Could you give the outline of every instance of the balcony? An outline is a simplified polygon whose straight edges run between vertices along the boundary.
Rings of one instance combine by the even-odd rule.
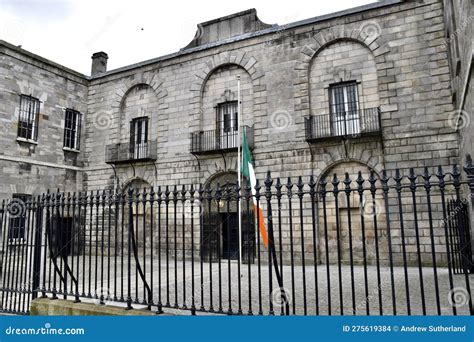
[[[209,154],[219,152],[225,152],[237,150],[238,144],[238,132],[236,131],[223,132],[222,130],[211,130],[209,131],[203,131],[191,133],[191,141],[190,152],[193,154]],[[254,127],[244,126],[242,128],[246,131],[247,139],[250,148],[253,149],[254,143]]]
[[[106,146],[106,150],[105,161],[108,164],[121,164],[135,162],[155,161],[157,158],[157,144],[156,140],[154,141],[149,141],[145,143],[136,144],[124,143],[111,144]]]
[[[346,138],[356,138],[364,136],[372,136],[381,134],[380,110],[377,106],[376,108],[362,109],[350,112],[344,112],[333,114],[316,115],[305,118],[305,127],[306,141],[313,142],[322,140]]]

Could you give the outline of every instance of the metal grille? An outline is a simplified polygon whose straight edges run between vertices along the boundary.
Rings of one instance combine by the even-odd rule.
[[[360,109],[350,115],[344,112],[337,117],[332,114],[324,114],[305,117],[306,140],[310,141],[315,140],[322,140],[330,138],[338,138],[340,137],[355,138],[366,135],[373,135],[381,133],[380,116],[380,112],[379,108],[369,108],[365,109]]]
[[[359,103],[357,89],[357,85],[354,81],[349,83],[344,83],[331,86],[329,90],[330,92],[330,110],[332,115],[331,118],[331,129],[334,135],[338,136],[352,134],[360,134]]]
[[[25,95],[20,95],[20,105],[18,127],[18,137],[23,139],[32,140],[36,141],[37,139],[40,102],[39,100],[31,96]]]
[[[237,149],[238,145],[238,133],[235,129],[228,132],[224,132],[216,129],[214,130],[203,131],[192,133],[191,136],[191,153],[199,154],[212,153],[218,151],[223,151]],[[254,132],[253,127],[246,126],[242,126],[242,129],[246,131],[249,147],[253,149],[254,141]]]
[[[137,118],[131,121],[130,140],[130,159],[143,159],[147,157],[148,151],[148,117],[140,117],[142,118]]]

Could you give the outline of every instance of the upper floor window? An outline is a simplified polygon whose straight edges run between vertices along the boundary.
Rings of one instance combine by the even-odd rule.
[[[79,150],[80,148],[80,141],[81,119],[81,114],[77,111],[70,109],[66,109],[65,114],[64,137],[64,141],[63,146],[70,149]]]
[[[146,158],[148,154],[148,117],[142,117],[131,120],[130,126],[130,153],[133,159],[137,159]]]
[[[357,82],[345,82],[330,86],[329,90],[330,106],[331,120],[333,133],[337,135],[356,134],[360,133],[359,106],[359,102],[357,86]]]
[[[16,206],[16,215],[12,215],[9,220],[9,227],[8,240],[20,239],[25,239],[26,221],[26,205],[27,201],[31,200],[32,196],[28,194],[22,194],[16,193],[12,195],[12,206]]]
[[[230,133],[238,130],[238,114],[237,101],[232,101],[228,102],[225,102],[218,105],[217,109],[218,113],[217,112],[218,117],[217,119],[219,128],[222,133]]]
[[[18,137],[24,139],[36,141],[37,140],[38,124],[40,101],[32,96],[24,95],[20,95],[20,108],[19,112],[18,133]]]
[[[237,147],[238,139],[238,106],[237,101],[230,101],[219,104],[217,108],[217,121],[218,131],[217,142],[221,149],[232,148]]]

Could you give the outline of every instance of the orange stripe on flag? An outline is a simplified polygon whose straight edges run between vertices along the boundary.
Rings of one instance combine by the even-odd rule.
[[[264,217],[262,208],[258,208],[258,225],[260,232],[261,237],[263,241],[265,247],[268,248],[268,237],[264,222]],[[254,211],[257,212],[257,207],[255,203],[254,204]]]

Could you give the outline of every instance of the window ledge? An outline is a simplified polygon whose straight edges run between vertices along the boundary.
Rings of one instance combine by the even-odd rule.
[[[17,142],[24,143],[32,144],[34,145],[38,145],[38,142],[34,140],[22,138],[21,137],[17,137]]]
[[[66,147],[63,147],[63,151],[76,153],[80,153],[80,150],[75,149]]]

